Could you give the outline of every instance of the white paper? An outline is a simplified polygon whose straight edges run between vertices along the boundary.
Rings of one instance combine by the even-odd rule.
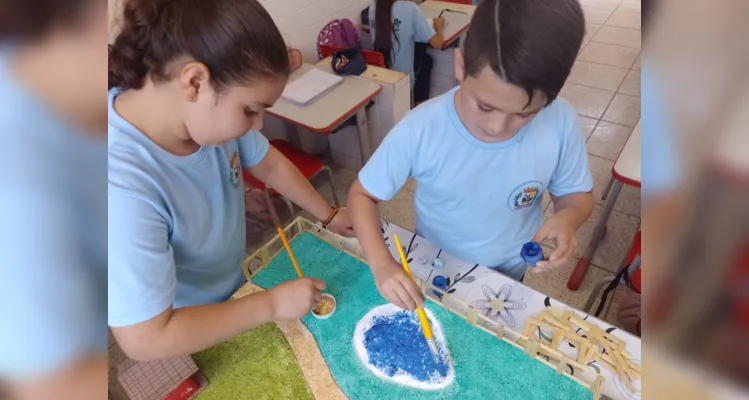
[[[316,68],[313,68],[301,76],[287,84],[281,96],[284,99],[298,105],[308,105],[343,82],[343,77],[322,71]]]

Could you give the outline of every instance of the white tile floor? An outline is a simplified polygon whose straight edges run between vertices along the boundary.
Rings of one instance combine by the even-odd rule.
[[[581,0],[587,23],[587,34],[573,72],[560,95],[570,101],[579,113],[588,149],[590,165],[594,180],[594,193],[597,203],[593,214],[576,235],[582,252],[602,211],[603,203],[600,196],[608,181],[613,164],[640,117],[640,0]],[[582,307],[596,282],[613,275],[629,247],[631,241],[640,224],[640,190],[625,186],[607,225],[607,234],[599,247],[586,278],[578,291],[573,292],[566,289],[566,281],[577,259],[560,269],[542,274],[528,274],[524,283],[540,291],[578,308]],[[383,217],[408,229],[414,229],[413,198],[414,182],[409,182],[392,201],[382,204],[381,211]],[[348,189],[356,177],[357,173],[332,165],[338,198],[345,203]],[[110,372],[110,399],[127,399],[116,381],[115,374]],[[125,357],[114,342],[110,350],[110,365],[114,367]],[[319,191],[332,204],[331,192],[324,184]],[[546,216],[552,215],[549,199],[546,195],[543,204]],[[553,248],[547,247],[546,252],[550,252]],[[609,310],[608,315],[616,314]]]

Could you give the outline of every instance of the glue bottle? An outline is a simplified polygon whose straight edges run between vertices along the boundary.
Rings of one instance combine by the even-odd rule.
[[[540,244],[535,242],[526,242],[522,247],[520,255],[526,264],[531,267],[535,267],[538,262],[543,260],[544,258],[543,250]]]

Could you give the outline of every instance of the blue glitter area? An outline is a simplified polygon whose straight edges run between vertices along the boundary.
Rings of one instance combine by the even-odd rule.
[[[414,312],[399,311],[391,315],[373,317],[373,324],[364,334],[364,343],[371,364],[391,377],[400,372],[404,372],[421,382],[429,382],[436,378],[445,378],[448,370],[442,346],[438,347],[439,355],[438,364],[435,364],[423,334],[418,318]]]

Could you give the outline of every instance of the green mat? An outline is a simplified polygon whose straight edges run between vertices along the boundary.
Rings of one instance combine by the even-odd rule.
[[[232,399],[237,400],[262,399],[273,400],[284,399],[303,400],[314,399],[293,353],[281,330],[274,324],[266,324],[236,337],[231,340],[193,355],[193,359],[209,381],[209,385],[197,396],[199,400],[221,400]]]
[[[352,344],[353,333],[357,322],[372,308],[386,303],[376,290],[373,278],[367,265],[338,250],[309,233],[304,233],[293,240],[291,246],[305,275],[323,280],[328,284],[326,291],[337,299],[337,311],[328,320],[319,320],[309,315],[302,320],[316,340],[336,382],[344,393],[352,400],[421,399],[530,399],[589,400],[594,396],[589,390],[530,357],[520,350],[468,324],[459,317],[437,305],[426,303],[440,323],[455,365],[455,380],[451,386],[439,391],[424,391],[400,386],[377,378],[360,363]],[[287,254],[284,250],[253,278],[253,283],[267,289],[287,280],[296,279],[296,274]]]

